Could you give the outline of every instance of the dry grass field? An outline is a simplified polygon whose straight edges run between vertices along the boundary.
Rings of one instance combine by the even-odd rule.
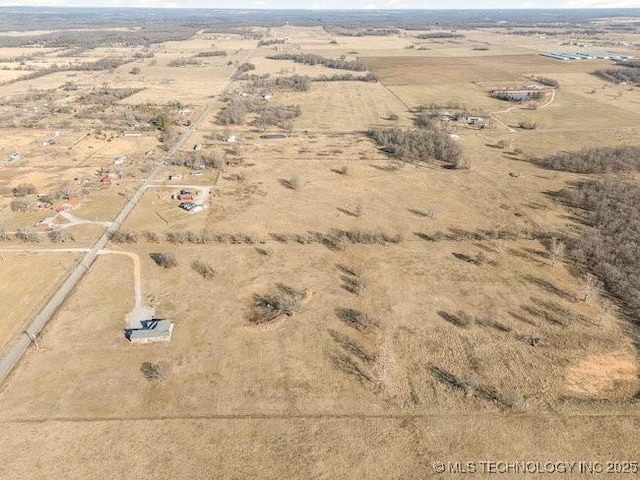
[[[175,325],[170,343],[133,344],[124,339],[125,318],[134,306],[134,263],[126,256],[101,254],[43,331],[37,349],[31,348],[0,388],[0,478],[55,478],[390,479],[450,478],[433,470],[433,461],[635,461],[638,457],[640,371],[636,330],[618,305],[606,310],[596,300],[581,300],[584,282],[574,263],[550,255],[549,238],[578,228],[576,219],[553,193],[592,176],[541,169],[526,159],[586,147],[640,144],[640,97],[636,88],[607,84],[589,73],[609,62],[558,62],[536,55],[564,39],[509,35],[505,29],[464,30],[464,39],[416,40],[416,31],[393,36],[350,37],[333,35],[321,28],[285,26],[271,29],[270,36],[286,36],[285,50],[362,59],[379,82],[344,81],[312,82],[308,92],[275,88],[273,98],[259,105],[299,105],[301,114],[289,124],[259,126],[250,112],[240,124],[219,124],[219,112],[251,87],[246,77],[226,81],[254,49],[255,74],[274,78],[346,71],[265,58],[276,50],[237,34],[199,32],[191,39],[153,45],[154,56],[104,71],[53,74],[0,87],[0,100],[24,123],[26,114],[15,106],[70,102],[84,93],[143,88],[140,92],[106,104],[103,114],[84,119],[65,109],[51,113],[57,120],[48,129],[23,125],[0,128],[0,231],[30,230],[46,213],[13,211],[14,188],[28,182],[47,195],[68,183],[83,202],[72,214],[90,222],[64,229],[76,239],[56,246],[44,234],[36,245],[13,238],[0,241],[1,249],[90,247],[151,171],[175,140],[204,111],[209,113],[172,159],[217,159],[203,169],[167,164],[121,227],[139,236],[135,243],[110,242],[108,248],[139,256],[143,302]],[[484,130],[447,123],[471,165],[469,169],[444,168],[439,164],[395,161],[365,135],[370,127],[412,127],[418,105],[462,103],[468,111],[495,116]],[[9,254],[0,263],[0,347],[10,345],[80,256],[76,254]],[[556,78],[560,84],[548,106],[532,109],[488,97],[490,88],[523,85],[531,73]],[[261,324],[249,322],[258,297],[287,288],[305,292],[297,311]],[[181,211],[171,194],[198,186],[212,191],[200,213]],[[203,57],[206,66],[169,67],[168,62],[208,50],[225,50],[227,57]],[[91,49],[84,60],[113,53],[129,58],[134,51],[120,46]],[[214,240],[169,242],[166,234],[188,231]],[[151,253],[174,254],[178,266],[163,269],[152,260]],[[164,374],[162,381],[146,379],[141,370],[144,361],[154,363]],[[172,119],[173,139],[150,119],[160,112]],[[21,97],[32,88],[56,88],[51,100]],[[211,278],[202,278],[193,262],[203,262],[215,270]],[[80,92],[60,89],[71,77],[80,85]],[[57,130],[65,130],[56,144],[41,146]],[[534,131],[517,127],[522,120],[538,122]],[[114,157],[127,155],[126,166],[116,169]],[[20,152],[23,164],[7,161],[13,152]],[[114,174],[110,186],[99,182],[108,173]],[[405,48],[414,40],[426,49]]]

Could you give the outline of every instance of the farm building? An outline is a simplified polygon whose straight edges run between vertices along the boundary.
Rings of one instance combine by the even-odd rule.
[[[46,217],[35,224],[36,227],[45,230],[53,228],[55,226],[54,221],[55,221],[55,217]]]
[[[181,201],[182,202],[190,202],[194,200],[194,195],[192,192],[185,190],[179,190],[181,191],[171,196],[172,199]]]
[[[77,199],[70,199],[66,201],[55,206],[55,211],[58,212],[64,211],[73,210],[77,208],[81,205],[80,201]]]
[[[184,202],[179,205],[180,208],[188,212],[195,213],[199,212],[203,210],[203,207],[191,201],[187,201],[189,202]]]
[[[125,335],[132,343],[168,342],[171,338],[174,325],[170,320],[159,320],[153,319],[151,320],[145,320],[141,322],[142,328],[136,329],[130,329],[125,331]]]

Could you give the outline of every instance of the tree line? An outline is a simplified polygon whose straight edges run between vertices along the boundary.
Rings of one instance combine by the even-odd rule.
[[[356,71],[366,71],[367,67],[365,64],[357,60],[347,60],[343,57],[337,59],[320,56],[315,54],[297,53],[285,53],[268,56],[266,58],[274,60],[290,60],[300,64],[313,65],[322,65],[329,68]]]
[[[640,146],[628,146],[587,148],[578,151],[557,153],[540,159],[534,159],[533,161],[542,167],[554,170],[588,174],[595,173],[624,173],[640,171]]]
[[[640,215],[638,207],[640,203],[640,186],[635,182],[631,182],[611,177],[595,182],[587,182],[562,192],[562,197],[569,206],[576,209],[576,213],[582,220],[587,231],[569,241],[570,255],[602,280],[606,289],[625,302],[630,313],[637,318],[640,314],[640,276],[638,260],[640,256]]]

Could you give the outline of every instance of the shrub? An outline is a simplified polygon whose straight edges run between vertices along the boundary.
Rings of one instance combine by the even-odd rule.
[[[146,241],[153,243],[157,243],[160,242],[160,235],[154,232],[148,231],[144,231],[142,234]]]
[[[557,87],[559,86],[559,82],[555,79],[543,76],[533,76],[532,79],[544,85],[552,87]]]
[[[40,239],[37,233],[32,231],[24,230],[19,229],[14,236],[18,239],[26,243],[36,243],[40,242]]]
[[[27,183],[22,183],[13,189],[13,195],[17,197],[22,197],[31,194],[35,194],[36,192],[36,188],[33,184]]]
[[[66,234],[64,231],[60,230],[54,230],[48,233],[48,237],[52,243],[65,243],[74,240],[73,236]]]
[[[133,244],[137,243],[138,239],[138,234],[134,232],[130,232],[122,230],[120,230],[113,233],[110,238],[113,242],[123,244]]]
[[[177,266],[177,261],[175,257],[172,253],[164,253],[156,252],[154,253],[150,253],[150,256],[157,265],[161,267],[169,269]]]
[[[191,268],[197,273],[206,279],[212,279],[216,273],[215,269],[208,264],[202,261],[198,260],[194,260],[191,264]]]
[[[273,292],[261,295],[257,294],[253,296],[253,305],[249,317],[249,321],[256,324],[266,323],[275,319],[282,314],[290,316],[296,313],[301,307],[305,298],[305,294],[304,290],[298,289],[282,284],[278,284]]]
[[[300,190],[304,184],[298,176],[293,176],[288,179],[284,179],[281,183],[287,188],[293,190]]]
[[[336,308],[336,316],[346,324],[362,332],[367,332],[378,326],[379,324],[378,320],[358,310],[347,308]]]
[[[151,381],[155,380],[162,381],[164,380],[166,375],[163,369],[157,364],[149,362],[144,362],[141,366],[141,371],[143,375],[147,380]]]
[[[255,65],[251,63],[247,62],[246,62],[239,65],[236,71],[235,76],[238,76],[242,74],[255,69]]]

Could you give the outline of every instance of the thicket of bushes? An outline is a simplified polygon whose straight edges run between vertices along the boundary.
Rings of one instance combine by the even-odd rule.
[[[263,38],[258,42],[258,46],[268,46],[273,45],[282,44],[286,43],[284,38]]]
[[[296,105],[283,106],[279,105],[270,105],[256,99],[244,98],[234,98],[225,108],[218,113],[217,119],[218,123],[225,125],[234,124],[242,124],[245,120],[247,113],[256,113],[257,115],[254,123],[258,126],[263,127],[270,125],[277,125],[284,127],[286,122],[300,115],[301,111],[300,107]]]
[[[331,76],[325,75],[321,75],[312,79],[312,81],[317,82],[344,81],[353,81],[374,82],[378,82],[378,75],[372,72],[368,72],[368,73],[364,75],[342,74],[335,74]]]
[[[310,89],[311,78],[307,76],[295,74],[291,76],[272,78],[267,73],[266,75],[260,76],[254,75],[248,78],[250,82],[251,87],[255,89],[278,89],[285,90],[306,91]]]
[[[194,56],[197,57],[214,57],[227,56],[227,52],[223,50],[217,50],[215,51],[211,51],[199,52]]]
[[[517,103],[521,103],[527,101],[535,100],[539,100],[543,98],[544,92],[532,90],[525,96],[514,95],[512,92],[505,90],[503,91],[494,91],[490,92],[490,97],[500,100],[513,102]]]
[[[323,65],[329,68],[357,71],[366,71],[367,69],[366,65],[359,61],[355,61],[347,60],[343,57],[338,59],[325,57],[313,54],[297,53],[284,53],[266,57],[269,59],[276,60],[291,60],[297,63],[309,65]]]
[[[640,266],[638,262],[640,258],[640,216],[638,208],[640,204],[640,186],[635,182],[629,182],[614,178],[607,178],[597,182],[585,183],[574,188],[563,191],[563,198],[571,206],[577,209],[587,227],[588,231],[569,242],[570,255],[584,265],[602,280],[607,290],[624,301],[631,314],[637,318],[640,313]]]
[[[539,165],[553,170],[566,171],[576,173],[608,173],[640,171],[640,146],[621,146],[619,147],[600,147],[583,149],[579,151],[569,152],[561,152],[541,159],[533,160]]]
[[[552,78],[543,76],[533,76],[532,79],[544,85],[552,87],[558,87],[560,83],[556,80]]]
[[[237,69],[235,75],[236,77],[245,73],[252,70],[255,70],[255,66],[253,63],[245,62],[241,64],[240,64]]]
[[[179,58],[173,59],[167,63],[168,68],[169,67],[178,67],[194,65],[200,65],[200,61],[193,57],[181,57],[183,58]]]
[[[436,130],[418,129],[403,129],[395,127],[393,128],[375,128],[368,131],[369,136],[389,154],[397,158],[425,162],[431,162],[436,160],[458,166],[462,160],[462,151],[459,145],[449,135]]]
[[[607,81],[615,83],[620,83],[624,82],[634,84],[640,84],[640,68],[636,67],[636,68],[609,69],[603,70],[598,70],[592,73],[597,76]],[[628,66],[628,63],[624,64]]]

